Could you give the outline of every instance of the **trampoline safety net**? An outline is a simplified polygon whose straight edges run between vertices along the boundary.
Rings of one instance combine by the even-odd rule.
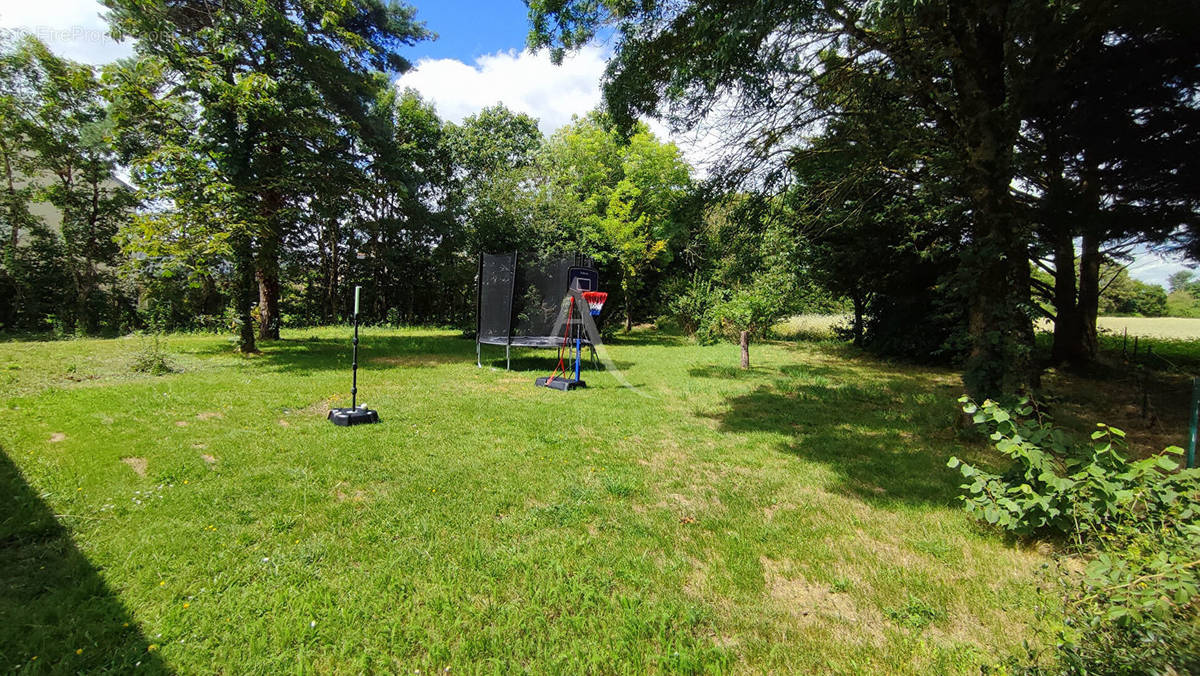
[[[477,336],[480,343],[532,347],[556,347],[560,345],[569,305],[567,298],[571,267],[594,268],[592,259],[582,256],[539,256],[528,254],[482,254],[479,267],[478,287]]]

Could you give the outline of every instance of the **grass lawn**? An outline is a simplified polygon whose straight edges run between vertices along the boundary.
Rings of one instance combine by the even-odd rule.
[[[956,505],[958,477],[944,465],[949,454],[986,461],[988,449],[959,440],[954,430],[958,378],[950,371],[891,366],[821,343],[755,345],[751,372],[736,370],[737,346],[699,346],[658,333],[637,333],[610,346],[612,358],[638,390],[623,388],[608,374],[590,373],[588,390],[565,394],[531,385],[551,365],[550,352],[525,351],[510,370],[474,367],[474,344],[445,331],[366,330],[362,345],[361,399],[380,411],[384,424],[346,429],[327,424],[324,413],[347,399],[349,350],[345,329],[294,330],[253,358],[235,356],[226,337],[174,336],[167,341],[180,372],[154,378],[129,371],[140,338],[0,343],[0,670],[47,672],[155,671],[255,673],[398,672],[505,673],[784,672],[965,673],[1020,645],[1038,612],[1035,573],[1045,556],[977,526]]]

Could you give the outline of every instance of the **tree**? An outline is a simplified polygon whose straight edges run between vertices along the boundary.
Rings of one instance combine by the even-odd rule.
[[[1195,275],[1195,271],[1188,269],[1175,272],[1168,277],[1168,290],[1172,293],[1189,290],[1190,286]]]
[[[420,316],[447,322],[457,320],[455,313],[465,308],[465,294],[449,292],[444,286],[464,281],[455,268],[462,268],[455,256],[466,243],[466,235],[447,208],[445,192],[453,170],[451,151],[447,146],[444,127],[431,106],[412,91],[397,92],[390,88],[380,93],[375,114],[382,133],[374,134],[361,185],[353,189],[358,204],[346,215],[347,233],[353,240],[346,243],[347,250],[367,254],[363,261],[352,257],[348,274],[365,287],[371,300],[370,316],[412,322]]]
[[[1086,7],[1087,11],[1063,13],[1054,21],[1032,27],[1032,34],[1044,53],[1057,55],[1057,66],[1034,84],[1020,142],[1021,198],[1039,236],[1033,260],[1053,277],[1052,305],[1055,324],[1051,361],[1084,366],[1098,358],[1097,322],[1103,262],[1138,243],[1163,243],[1196,224],[1200,211],[1194,171],[1200,113],[1194,93],[1200,85],[1200,66],[1194,45],[1200,17],[1193,3],[1166,2],[1144,7],[1118,3]]]
[[[1167,315],[1167,293],[1160,285],[1150,284],[1134,279],[1129,275],[1127,267],[1122,265],[1106,264],[1101,271],[1102,278],[1107,278],[1101,292],[1099,302],[1099,311],[1104,314],[1134,315],[1148,317],[1161,317]]]
[[[525,203],[522,184],[529,179],[529,172],[544,141],[536,120],[525,114],[515,113],[500,103],[464,119],[461,125],[447,125],[446,136],[454,165],[452,181],[452,207],[459,216],[461,226],[468,234],[467,250],[473,253],[528,249],[534,246],[533,228],[528,216],[532,206]]]
[[[139,56],[155,60],[172,86],[170,91],[194,104],[193,124],[184,138],[172,131],[184,153],[202,159],[212,183],[226,188],[227,203],[218,224],[234,264],[237,314],[241,325],[239,347],[243,352],[255,350],[252,315],[257,286],[264,337],[278,337],[278,257],[295,209],[321,194],[310,178],[321,163],[352,152],[376,91],[386,85],[378,71],[401,72],[410,65],[395,51],[429,35],[414,19],[413,8],[377,0],[353,0],[341,3],[286,0],[263,3],[236,0],[215,11],[171,0],[105,0],[114,37],[135,39]],[[123,90],[126,97],[153,97],[155,92],[132,83]],[[157,110],[156,101],[149,101],[142,109]]]
[[[854,314],[850,333],[855,344],[883,354],[921,360],[959,356],[965,324],[963,298],[952,291],[957,286],[958,246],[965,232],[962,202],[940,168],[945,156],[938,153],[933,131],[903,95],[903,86],[889,68],[841,68],[839,55],[829,53],[825,58],[830,75],[815,90],[817,106],[833,114],[823,129],[789,159],[793,181],[784,198],[796,214],[804,241],[801,252],[807,272],[828,291],[849,301]]]
[[[757,253],[760,260],[749,277],[726,285],[725,299],[717,303],[712,312],[712,318],[717,328],[738,341],[741,351],[741,367],[747,370],[750,366],[749,346],[751,337],[761,337],[783,318],[797,307],[799,292],[796,271],[795,239],[785,232],[781,224],[776,222],[768,226]]]
[[[63,294],[54,312],[67,329],[93,334],[100,328],[114,280],[112,273],[118,251],[114,237],[138,201],[134,192],[113,179],[117,159],[110,140],[112,126],[103,95],[103,87],[93,68],[57,57],[39,39],[23,35],[2,57],[4,121],[12,134],[0,147],[5,163],[6,198],[5,209],[9,230],[7,258],[10,274],[18,265],[18,245],[22,228],[42,240],[47,252],[58,246],[61,251],[53,257],[66,273],[70,289],[56,289]],[[51,204],[61,217],[54,232],[34,220],[28,208],[34,200]],[[29,287],[20,293],[28,301],[35,291]]]
[[[946,160],[943,168],[966,206],[969,218],[959,254],[971,346],[963,380],[972,396],[983,397],[1016,391],[1034,382],[1028,249],[1032,235],[1009,189],[1018,173],[1013,150],[1039,85],[1056,73],[1055,30],[1076,30],[1082,18],[1104,9],[1099,3],[1057,4],[980,0],[961,2],[872,2],[843,0],[820,3],[769,2],[741,3],[562,0],[533,0],[530,4],[531,46],[551,46],[556,57],[587,42],[603,24],[615,26],[619,41],[604,82],[605,98],[615,121],[627,127],[640,115],[669,115],[678,126],[693,127],[717,109],[737,144],[722,173],[727,179],[768,181],[782,174],[789,152],[828,121],[831,111],[813,104],[821,82],[835,76],[823,60],[829,52],[843,56],[837,67],[883,69],[891,72],[905,101],[920,114]]]
[[[36,107],[37,92],[27,83],[26,72],[31,66],[27,50],[22,48],[20,37],[6,32],[0,34],[0,126],[0,158],[3,162],[4,176],[2,211],[0,215],[0,222],[7,231],[4,235],[6,267],[10,270],[22,230],[30,228],[36,220],[29,210],[35,186],[23,178],[35,174],[34,157],[24,149],[31,143],[31,111]]]
[[[546,142],[536,170],[540,177],[532,182],[537,203],[544,206],[558,201],[577,216],[573,218],[542,218],[539,237],[546,251],[569,246],[594,256],[602,264],[612,264],[608,272],[618,278],[620,293],[610,296],[610,305],[622,307],[627,331],[641,310],[649,305],[650,287],[686,240],[685,206],[691,191],[690,169],[673,143],[661,143],[644,124],[635,127],[627,139],[620,137],[605,115],[593,113],[559,130]]]
[[[625,332],[631,331],[633,323],[633,297],[641,288],[645,273],[665,252],[667,244],[665,240],[656,239],[651,231],[648,214],[644,213],[634,216],[635,204],[643,192],[628,179],[622,179],[612,191],[599,223],[599,229],[614,250],[614,258],[620,272],[620,286],[625,302]]]

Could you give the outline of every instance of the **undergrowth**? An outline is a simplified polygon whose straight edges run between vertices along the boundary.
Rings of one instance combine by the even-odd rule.
[[[963,409],[1014,464],[998,475],[951,457],[949,467],[958,468],[966,480],[961,497],[969,514],[1014,533],[1064,536],[1069,546],[1056,565],[1047,569],[1051,581],[1045,591],[1062,596],[1064,613],[1049,624],[1051,650],[1041,651],[1027,647],[1026,654],[1001,666],[1002,672],[1039,674],[1058,673],[1153,674],[1200,673],[1200,507],[1200,469],[1182,469],[1176,457],[1183,451],[1175,446],[1142,460],[1131,460],[1123,453],[1125,432],[1100,423],[1088,443],[1076,442],[1027,401],[1011,411],[989,400],[979,404],[963,398]]]

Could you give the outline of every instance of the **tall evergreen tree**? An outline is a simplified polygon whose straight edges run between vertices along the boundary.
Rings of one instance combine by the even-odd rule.
[[[1098,358],[1097,317],[1101,293],[1101,266],[1116,252],[1128,250],[1133,243],[1164,243],[1200,224],[1200,190],[1196,157],[1200,151],[1200,8],[1191,2],[1164,2],[1141,7],[1123,3],[1099,5],[1032,29],[1047,58],[1054,54],[1056,67],[1031,88],[1027,122],[1021,138],[1019,162],[1026,205],[1041,246],[1035,257],[1052,259],[1053,289],[1046,291],[1053,301],[1055,321],[1052,361],[1085,365]]]

